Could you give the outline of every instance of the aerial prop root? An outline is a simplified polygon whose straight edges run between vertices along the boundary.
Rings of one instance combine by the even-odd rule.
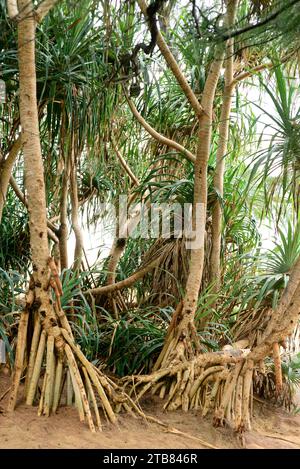
[[[201,349],[199,340],[193,319],[191,318],[183,324],[181,318],[183,307],[183,301],[179,302],[171,320],[166,336],[163,348],[153,368],[153,371],[157,371],[158,369],[167,367],[170,364],[177,364],[187,359],[192,360],[200,353]]]
[[[98,407],[101,406],[108,421],[116,423],[116,413],[114,409],[118,406],[119,411],[126,405],[126,396],[111,379],[107,377],[91,363],[87,359],[67,330],[61,327],[60,331],[64,341],[64,346],[57,350],[55,346],[55,339],[53,335],[47,333],[41,326],[40,320],[36,319],[26,372],[25,391],[26,404],[31,406],[38,397],[38,415],[49,415],[56,412],[59,407],[64,388],[67,388],[68,400],[70,405],[74,397],[80,420],[87,421],[91,431],[95,432],[95,419],[97,428],[101,429],[101,421]],[[40,380],[43,373],[43,365],[45,361],[45,371],[40,389]],[[16,402],[13,390],[10,397],[10,402]],[[25,355],[25,348],[26,340],[23,340],[23,358]],[[24,361],[18,368],[25,369]],[[91,406],[94,412],[94,419],[92,415]],[[20,334],[26,338],[24,332]],[[10,411],[14,405],[10,404]]]
[[[237,431],[241,432],[250,428],[251,399],[252,387],[253,362],[245,358],[242,351],[235,351],[235,355],[225,352],[212,352],[201,354],[189,361],[156,370],[153,374],[127,377],[123,379],[123,384],[129,395],[136,403],[149,391],[165,399],[164,410],[173,410],[181,408],[185,411],[201,409],[203,417],[211,411],[213,412],[213,420],[215,427],[227,423]]]
[[[38,312],[33,313],[30,308],[35,298],[30,289],[27,298],[27,308],[21,314],[19,326],[14,374],[8,406],[8,410],[14,410],[17,400],[19,385],[25,370],[25,383],[24,392],[27,405],[31,405],[38,400],[38,415],[49,415],[56,412],[61,403],[63,393],[66,389],[66,404],[71,405],[74,399],[81,421],[87,421],[92,432],[102,427],[99,409],[101,406],[107,420],[112,423],[116,423],[116,412],[128,408],[127,397],[114,381],[107,377],[88,360],[75,342],[68,320],[60,304],[58,295],[52,309],[46,312],[46,318],[42,318]],[[29,330],[28,326],[30,314],[34,314],[34,325],[32,338],[28,340]]]

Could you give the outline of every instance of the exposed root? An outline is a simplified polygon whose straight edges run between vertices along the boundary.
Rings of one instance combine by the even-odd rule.
[[[276,394],[279,396],[282,391],[283,385],[282,371],[281,364],[280,351],[280,347],[278,343],[274,343],[273,346],[273,356],[275,373],[276,387]]]
[[[183,305],[183,300],[178,305],[172,317],[167,333],[164,346],[153,368],[153,371],[172,365],[174,366],[187,360],[193,360],[197,354],[199,354],[201,349],[199,340],[192,315],[190,319],[182,321]]]
[[[6,395],[10,392],[11,388],[10,386],[0,397],[0,402],[3,400]]]
[[[53,289],[56,298],[55,303],[46,317],[32,311],[34,304],[34,288],[30,289],[27,296],[26,309],[21,315],[19,327],[15,369],[8,406],[8,410],[14,410],[17,400],[19,384],[23,373],[25,370],[25,398],[28,406],[38,402],[38,415],[49,415],[56,412],[64,398],[67,405],[72,405],[74,401],[78,412],[80,421],[86,421],[92,432],[102,428],[99,407],[103,410],[107,420],[112,423],[116,423],[116,413],[123,409],[128,410],[128,396],[111,380],[90,363],[75,342],[67,317],[61,307],[60,298],[62,291],[60,281],[56,273],[54,263],[49,261],[52,274],[50,285]],[[27,351],[29,314],[34,314],[34,328],[30,345]]]
[[[166,430],[169,434],[170,433],[177,435],[180,435],[198,442],[199,443],[204,446],[211,449],[219,449],[219,448],[207,442],[202,439],[195,436],[189,434],[185,432],[182,432],[178,430],[175,428],[169,428]]]
[[[250,427],[251,399],[251,390],[253,367],[253,363],[247,361],[242,351],[236,350],[201,354],[192,360],[162,368],[146,376],[134,376],[123,379],[124,387],[129,389],[130,396],[137,404],[146,392],[151,390],[152,394],[158,394],[165,399],[164,410],[173,410],[181,408],[185,411],[201,409],[204,417],[209,411],[214,411],[214,425],[219,426],[227,423],[237,431],[242,432]]]
[[[218,448],[205,441],[204,440],[189,434],[181,431],[173,427],[169,427],[167,424],[160,420],[152,416],[146,415],[137,405],[134,401],[129,398],[131,404],[134,409],[137,413],[139,415],[146,420],[152,423],[154,423],[164,427],[166,432],[171,433],[195,440],[202,444],[204,446],[213,449],[218,449]]]
[[[274,439],[278,439],[286,442],[291,443],[297,446],[297,447],[299,446],[299,442],[296,440],[289,439],[284,437],[285,436],[274,435],[276,434],[271,434],[259,431],[261,432],[259,433],[265,437]]]

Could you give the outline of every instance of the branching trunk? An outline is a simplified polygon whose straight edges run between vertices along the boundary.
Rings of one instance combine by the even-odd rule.
[[[35,51],[35,33],[36,25],[32,3],[25,0],[19,0],[19,8],[21,12],[21,19],[18,23],[18,43],[20,86],[20,115],[22,130],[22,142],[24,155],[25,183],[27,189],[30,235],[30,241],[32,253],[33,274],[35,299],[38,305],[38,314],[42,317],[45,330],[55,338],[57,350],[62,353],[64,344],[50,300],[49,291],[49,283],[50,279],[48,266],[49,250],[48,246],[45,189],[39,132],[36,92]],[[16,367],[9,404],[10,411],[15,407],[25,347],[24,339],[26,335],[27,325],[23,320],[23,327],[19,330],[18,349]],[[28,311],[25,312],[26,315],[28,319]]]
[[[174,149],[183,154],[193,163],[195,163],[196,157],[190,151],[185,148],[180,144],[164,136],[151,127],[137,110],[132,100],[128,96],[125,90],[124,90],[127,101],[132,113],[136,119],[151,136],[160,143]]]
[[[212,117],[213,103],[216,89],[222,64],[222,52],[217,51],[216,57],[211,65],[206,82],[203,94],[201,105],[205,110],[199,120],[199,124],[198,145],[195,166],[194,198],[193,205],[192,225],[194,233],[197,231],[197,247],[191,249],[191,253],[189,273],[186,285],[186,289],[181,312],[178,314],[177,325],[172,332],[172,347],[170,346],[166,352],[171,360],[190,358],[194,357],[194,349],[199,350],[199,346],[194,323],[194,319],[197,306],[198,298],[202,277],[204,261],[204,251],[205,223],[207,200],[207,167],[210,150],[212,126]],[[201,220],[195,218],[198,210],[202,216]]]

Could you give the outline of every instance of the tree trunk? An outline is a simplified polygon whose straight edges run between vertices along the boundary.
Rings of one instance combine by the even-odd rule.
[[[33,269],[33,276],[35,283],[36,295],[41,301],[40,311],[51,311],[50,302],[48,291],[49,285],[49,271],[48,267],[49,249],[47,235],[47,225],[45,192],[44,175],[39,134],[39,127],[36,91],[35,52],[35,31],[36,25],[31,3],[26,0],[20,0],[19,5],[23,17],[18,26],[18,41],[20,86],[20,115],[22,130],[22,140],[24,156],[25,182],[29,216],[30,240]]]
[[[78,272],[81,267],[83,248],[83,240],[78,214],[79,205],[78,202],[78,196],[77,173],[77,166],[75,158],[71,164],[71,201],[72,209],[71,214],[72,222],[72,226],[75,236],[74,264],[74,270]]]
[[[192,221],[192,225],[194,233],[198,230],[196,234],[198,239],[199,247],[191,248],[191,254],[189,272],[186,285],[186,290],[181,310],[178,314],[175,326],[167,337],[162,353],[165,357],[162,363],[166,364],[168,360],[191,359],[194,355],[194,347],[199,351],[199,346],[195,328],[194,321],[203,271],[204,259],[205,220],[206,216],[207,196],[207,167],[211,142],[213,102],[223,60],[223,53],[217,50],[216,57],[211,65],[206,82],[201,103],[204,111],[199,119],[199,124],[198,145],[194,173],[194,195]],[[199,206],[202,216],[202,220],[196,220],[196,211]]]
[[[64,170],[62,178],[61,192],[60,197],[60,217],[59,240],[59,249],[60,267],[61,271],[68,268],[68,251],[67,247],[68,233],[67,205],[68,200],[69,180],[69,172],[66,163]]]
[[[133,217],[129,219],[125,222],[124,226],[120,227],[118,222],[116,229],[117,229],[117,235],[112,246],[108,257],[106,286],[111,286],[115,284],[117,267],[122,255],[125,251],[127,239],[127,233],[130,233],[138,224],[141,217],[142,211],[138,210]],[[139,185],[139,180],[134,174],[129,166],[120,153],[112,137],[111,142],[118,159],[122,167],[133,183],[135,187]],[[115,317],[118,318],[118,308],[116,300],[110,294],[109,305],[113,309]],[[134,202],[136,196],[134,193],[129,196],[129,205]],[[148,193],[147,190],[142,199],[142,204]],[[113,293],[119,289],[116,285],[116,288],[110,291]],[[147,208],[149,205],[149,201],[145,203]],[[125,280],[130,280],[132,276]],[[106,287],[100,287],[100,290]],[[124,236],[121,235],[123,231]]]
[[[225,164],[225,159],[227,152],[230,121],[230,115],[232,99],[232,94],[234,89],[233,80],[234,38],[232,38],[227,41],[226,50],[225,72],[224,76],[225,80],[225,85],[223,95],[223,99],[220,119],[218,147],[216,157],[216,165],[214,179],[214,186],[217,196],[212,212],[212,244],[210,262],[210,281],[213,282],[213,291],[218,293],[221,283],[221,243],[222,221],[222,211],[221,200],[223,197],[223,184]],[[232,0],[228,5],[228,12],[225,26],[231,28],[234,23],[237,4],[237,0]]]
[[[195,94],[189,84],[186,78],[182,72],[177,62],[168,46],[159,30],[156,38],[157,44],[168,65],[179,84],[195,113],[198,118],[202,116],[203,110],[203,106],[201,106]],[[147,4],[145,0],[136,0],[142,12],[146,19],[148,19],[147,12]]]
[[[202,278],[205,254],[204,249],[205,227],[207,200],[207,167],[210,150],[212,126],[212,118],[213,106],[216,88],[218,82],[224,55],[220,48],[223,46],[217,46],[215,53],[215,58],[210,68],[206,81],[200,107],[204,110],[199,117],[199,124],[198,145],[195,166],[194,193],[192,225],[194,233],[196,230],[196,208],[199,207],[202,214],[202,223],[198,227],[197,238],[200,246],[191,250],[190,266],[185,295],[181,309],[177,312],[176,325],[169,331],[160,357],[154,368],[157,369],[158,363],[166,365],[168,361],[167,355],[169,355],[171,360],[175,360],[186,358],[191,359],[194,355],[194,349],[199,350],[199,346],[194,323],[195,314],[197,309],[198,296]],[[228,119],[224,119],[224,124],[222,146],[219,155],[219,164],[222,167],[218,169],[223,181],[223,173],[224,169],[221,162],[221,150],[223,155],[227,143]],[[232,24],[234,20],[237,4],[237,0],[230,0],[227,5],[227,11],[226,18],[227,24]],[[229,114],[230,108],[231,92],[226,97],[230,104],[224,106],[223,116]],[[227,71],[227,86],[231,82],[232,70],[232,63]],[[229,44],[229,50],[233,44]]]

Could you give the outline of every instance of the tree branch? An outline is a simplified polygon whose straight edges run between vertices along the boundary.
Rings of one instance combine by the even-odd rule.
[[[116,145],[112,136],[111,137],[111,142],[118,159],[121,165],[130,178],[134,185],[138,186],[139,185],[139,181],[137,177],[136,177],[127,163],[121,154],[116,146]]]
[[[234,87],[233,80],[234,50],[234,39],[229,39],[226,44],[226,57],[224,63],[225,68],[224,75],[225,86],[224,87],[222,105],[219,126],[219,133],[216,157],[216,166],[213,181],[214,188],[221,198],[223,198],[224,187],[225,159],[228,149],[228,145],[230,126],[230,117],[232,102],[232,96]],[[210,278],[214,285],[212,290],[216,293],[219,293],[221,282],[221,241],[223,214],[222,206],[218,197],[213,206],[212,211],[212,233],[211,244],[210,267]],[[234,22],[238,4],[238,0],[231,0],[227,5],[227,14],[225,18],[225,24],[230,27]]]
[[[179,84],[182,90],[186,96],[197,116],[199,118],[204,111],[202,107],[184,75],[180,69],[177,62],[164,39],[161,33],[158,30],[157,37],[157,44],[169,67],[173,73]],[[136,0],[142,12],[146,19],[148,19],[147,12],[147,5],[145,0]]]
[[[166,137],[159,133],[147,123],[145,119],[141,115],[138,111],[133,102],[129,97],[124,87],[123,89],[129,106],[133,114],[137,120],[151,136],[155,139],[160,143],[176,150],[182,153],[193,163],[195,163],[196,159],[195,155],[194,155],[188,150],[178,143]]]
[[[38,7],[36,10],[36,15],[38,19],[38,22],[41,22],[46,15],[47,15],[49,11],[59,0],[44,0]]]
[[[142,278],[149,272],[156,267],[162,257],[160,256],[154,260],[144,267],[137,271],[129,277],[119,282],[92,289],[87,290],[86,294],[99,295],[110,293],[125,288],[129,287]]]
[[[243,72],[236,76],[231,83],[231,87],[235,85],[239,82],[257,73],[266,69],[270,69],[286,62],[296,53],[296,51],[292,51],[292,52],[283,57],[277,64],[274,64],[274,62],[270,62],[263,64],[261,64],[248,71]]]
[[[17,0],[7,0],[7,8],[9,17],[11,20],[15,20],[18,16],[19,12],[18,9]]]
[[[300,3],[300,0],[291,0],[291,2],[287,4],[287,3],[279,9],[269,15],[264,19],[258,23],[254,24],[250,24],[242,28],[236,29],[234,29],[223,34],[222,35],[222,40],[226,40],[240,35],[251,30],[258,28],[267,24],[278,17],[280,14],[287,10],[291,7],[298,3]]]

